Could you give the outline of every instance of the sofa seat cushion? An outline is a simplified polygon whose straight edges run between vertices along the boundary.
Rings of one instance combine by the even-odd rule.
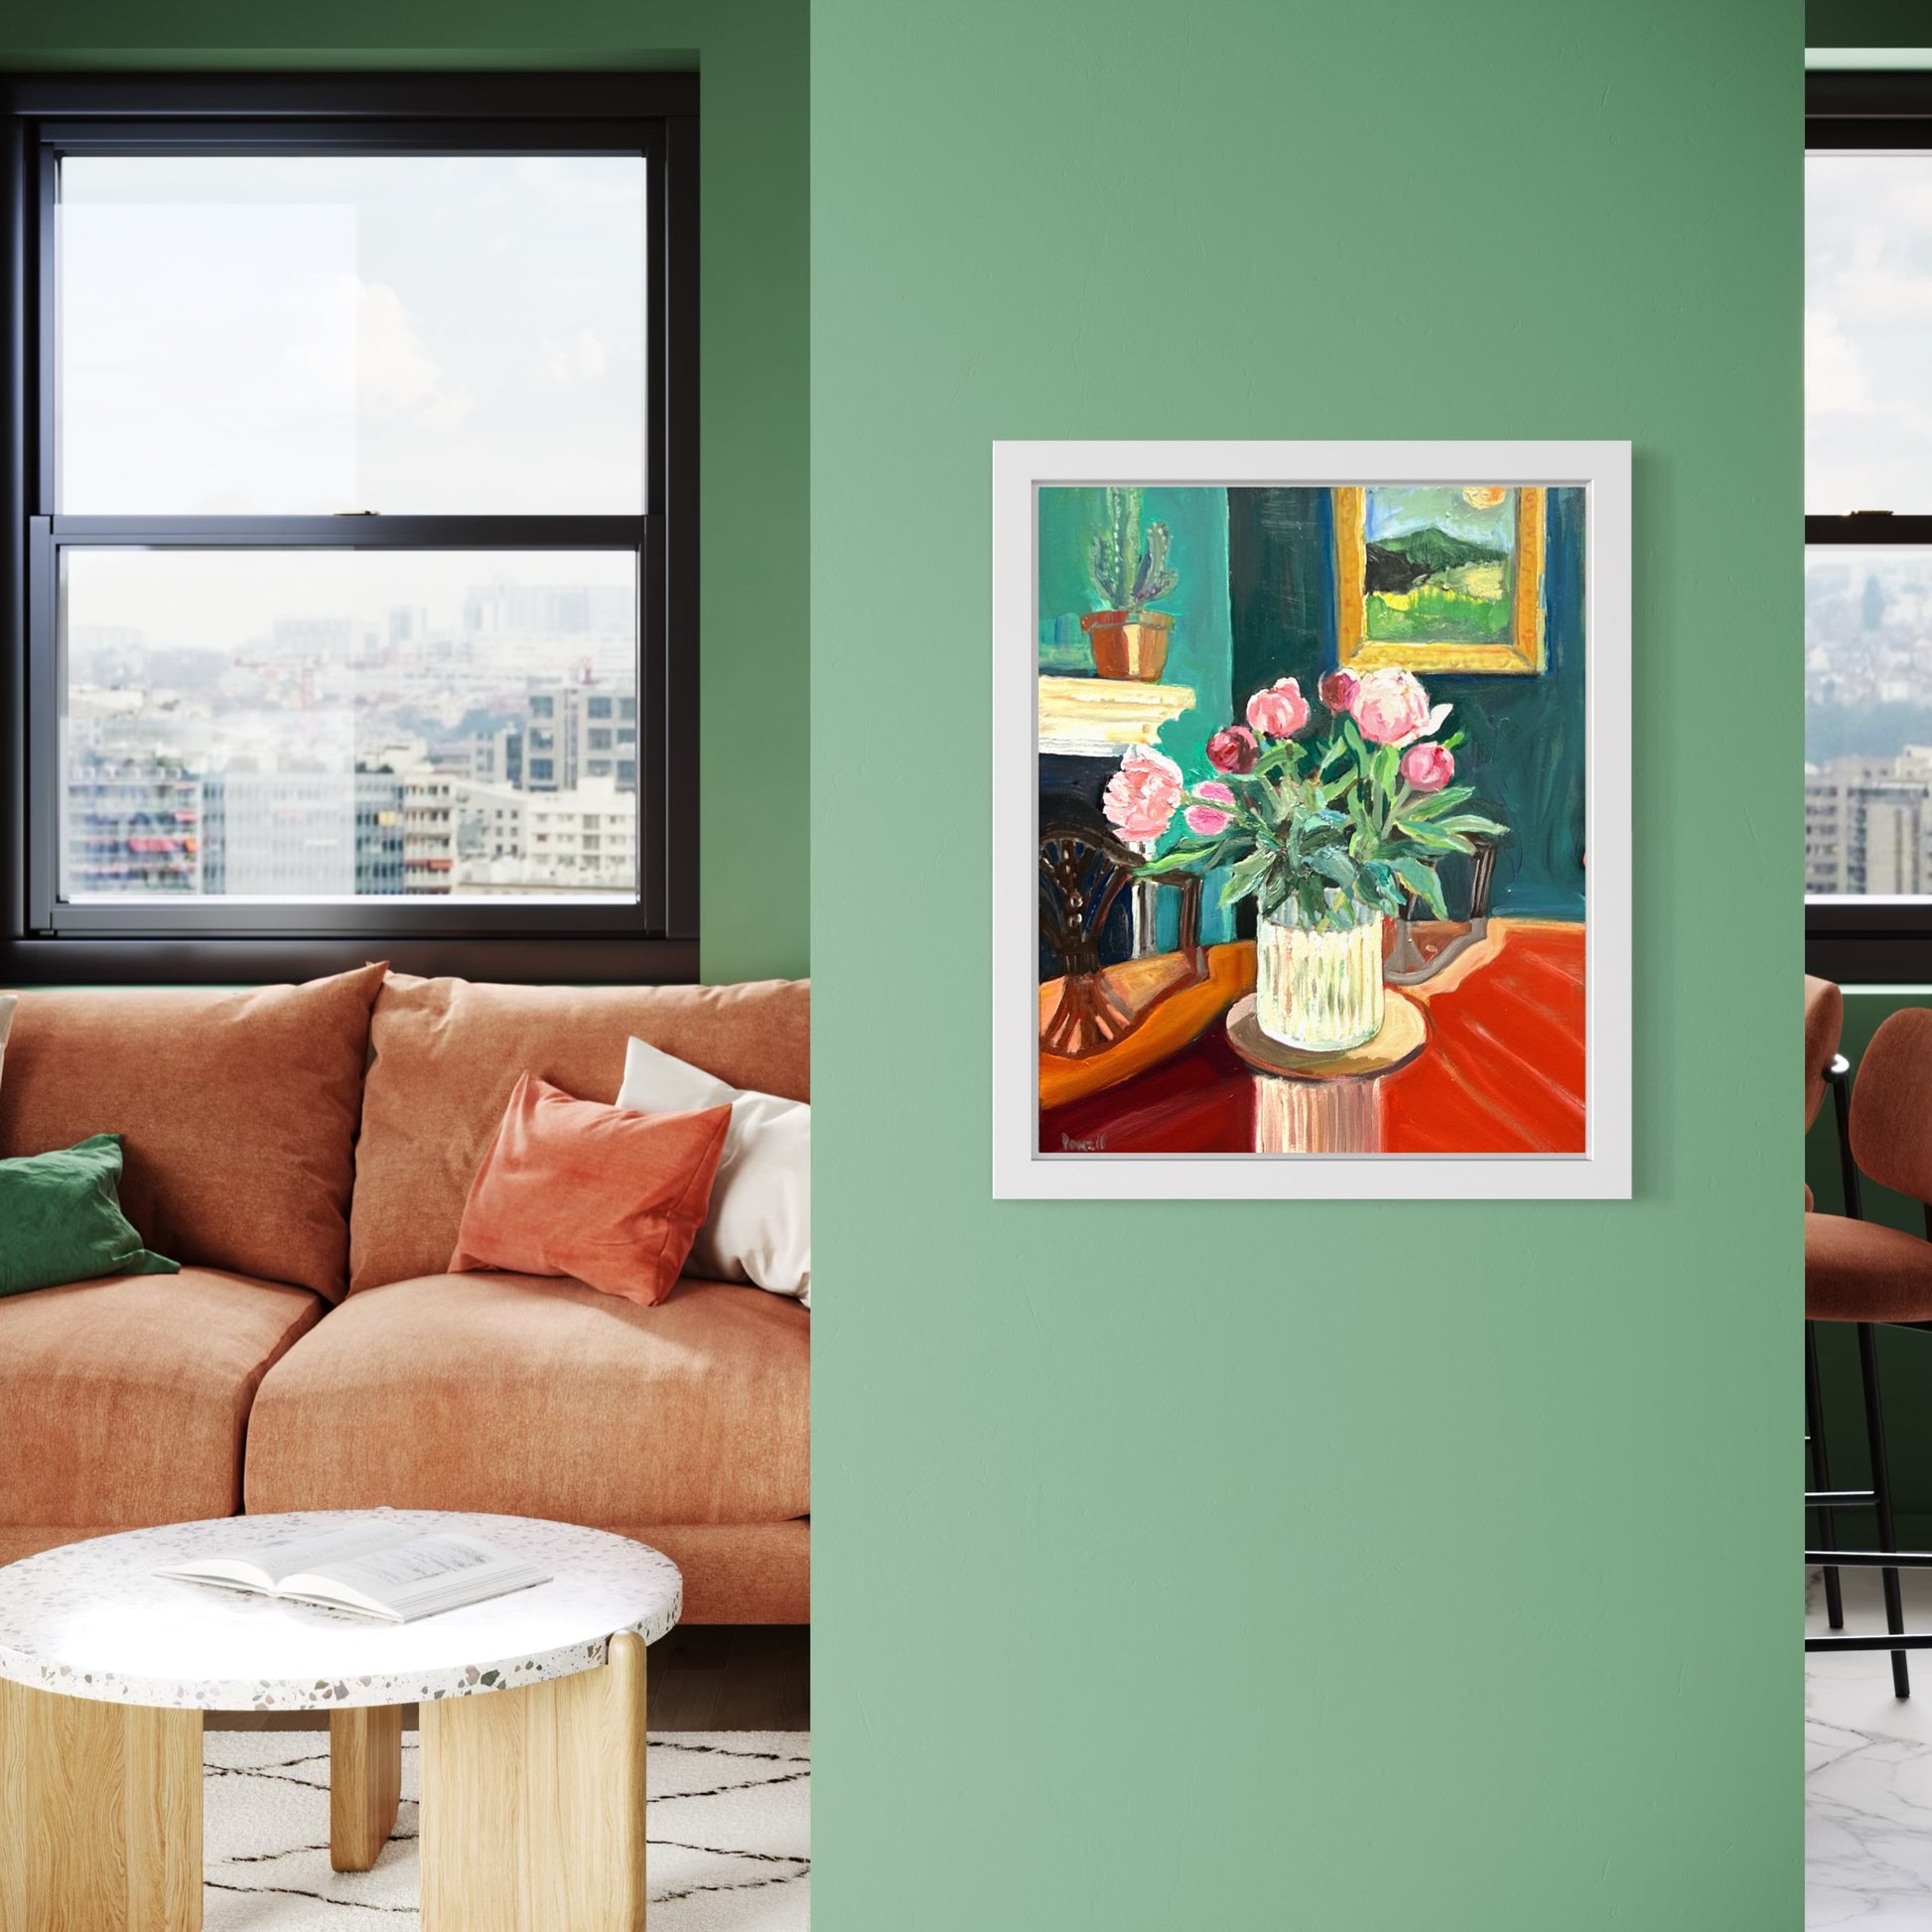
[[[641,1038],[729,1083],[799,1100],[809,1099],[809,982],[772,981],[729,986],[566,988],[508,986],[391,975],[375,1004],[350,1219],[351,1291],[432,1275],[448,1268],[471,1185],[520,1076],[529,1073],[581,1099],[613,1104],[622,1080],[629,1037]]]
[[[491,1272],[411,1278],[353,1295],[279,1362],[259,1390],[249,1431],[245,1495],[250,1512],[389,1506],[514,1513],[592,1525],[761,1523],[800,1517],[809,1512],[809,1318],[801,1307],[746,1286],[682,1280],[657,1307],[640,1307],[569,1281]]]
[[[264,1372],[323,1313],[324,1304],[308,1291],[191,1266],[177,1275],[109,1277],[0,1300],[0,1526],[81,1524],[99,1530],[231,1515],[241,1506],[243,1450],[251,1402]]]
[[[371,1013],[385,970],[378,964],[306,984],[235,992],[189,989],[25,992],[19,996],[0,1092],[0,1158],[43,1154],[101,1133],[122,1139],[121,1208],[149,1248],[181,1262],[293,1284],[338,1300],[346,1288],[349,1198]]]

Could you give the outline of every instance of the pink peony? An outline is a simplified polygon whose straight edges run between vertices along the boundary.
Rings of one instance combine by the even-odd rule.
[[[1413,790],[1420,793],[1433,793],[1442,790],[1454,774],[1455,764],[1451,753],[1444,746],[1432,743],[1412,745],[1404,754],[1400,761],[1401,774]]]
[[[1260,753],[1254,734],[1244,726],[1230,726],[1215,733],[1205,744],[1205,757],[1217,770],[1240,774],[1252,770]]]
[[[1182,775],[1177,764],[1163,754],[1145,747],[1133,747],[1125,754],[1120,768],[1108,782],[1103,797],[1104,814],[1125,839],[1142,841],[1156,839],[1168,829],[1182,794]]]
[[[1294,678],[1279,679],[1272,687],[1251,695],[1246,708],[1247,723],[1254,731],[1282,739],[1291,738],[1303,729],[1310,719],[1310,708]]]
[[[1356,673],[1346,669],[1338,669],[1323,676],[1319,681],[1318,694],[1323,705],[1335,714],[1343,714],[1351,711],[1362,681]]]
[[[1360,679],[1350,710],[1364,738],[1375,744],[1406,746],[1438,731],[1452,707],[1447,703],[1432,709],[1422,683],[1411,673],[1402,669],[1373,670]]]
[[[1195,804],[1186,809],[1183,815],[1188,829],[1201,836],[1216,836],[1232,822],[1231,811],[1216,810],[1210,806]],[[1236,801],[1230,787],[1217,781],[1208,781],[1193,787],[1193,795],[1197,798],[1210,799],[1232,808]]]

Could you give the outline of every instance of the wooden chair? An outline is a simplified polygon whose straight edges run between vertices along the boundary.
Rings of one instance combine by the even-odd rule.
[[[1932,1009],[1905,1009],[1891,1015],[1874,1034],[1853,1084],[1849,1062],[1837,1052],[1839,1004],[1807,983],[1807,1118],[1814,1118],[1826,1086],[1833,1088],[1840,1132],[1846,1214],[1823,1214],[1807,1205],[1805,1224],[1808,1424],[1816,1488],[1805,1498],[1824,1526],[1819,1545],[1805,1556],[1827,1571],[1827,1607],[1833,1633],[1806,1639],[1807,1650],[1890,1650],[1895,1695],[1909,1697],[1906,1651],[1932,1647],[1932,1632],[1905,1632],[1898,1577],[1901,1568],[1932,1568],[1932,1553],[1897,1552],[1875,1344],[1876,1325],[1932,1327]],[[1825,1460],[1815,1339],[1809,1324],[1821,1321],[1851,1322],[1857,1329],[1871,1476],[1868,1490],[1833,1490]],[[1843,1566],[1881,1569],[1887,1627],[1884,1635],[1845,1635],[1835,1571]],[[1924,1203],[1925,1237],[1863,1219],[1861,1174]],[[1831,1524],[1835,1511],[1868,1507],[1875,1513],[1878,1550],[1852,1554],[1840,1550]]]
[[[1202,979],[1206,963],[1199,942],[1200,877],[1183,871],[1141,882],[1134,877],[1145,858],[1108,833],[1093,826],[1061,821],[1042,830],[1039,846],[1041,937],[1062,968],[1050,1014],[1043,998],[1040,1048],[1066,1058],[1082,1058],[1104,1049],[1130,1035],[1166,997]],[[1127,961],[1102,966],[1102,934],[1126,893],[1133,935]],[[1156,951],[1157,897],[1162,888],[1179,894],[1175,946],[1169,954]]]

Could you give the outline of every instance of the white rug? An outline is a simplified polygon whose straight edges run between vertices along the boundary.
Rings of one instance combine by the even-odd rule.
[[[208,1731],[205,1741],[205,1932],[398,1932],[417,1923],[418,1865],[416,1848],[419,1753],[413,1732],[404,1735],[401,1805],[394,1834],[373,1870],[340,1875],[329,1865],[328,1741],[325,1733]],[[651,1736],[647,1772],[649,1913],[652,1932],[801,1932],[809,1923],[809,1734],[785,1732],[677,1732]]]

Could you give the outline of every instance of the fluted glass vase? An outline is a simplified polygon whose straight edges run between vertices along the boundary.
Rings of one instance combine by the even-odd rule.
[[[1311,1052],[1340,1052],[1367,1042],[1381,1030],[1384,1015],[1382,914],[1338,899],[1318,919],[1311,922],[1295,899],[1257,921],[1256,1019],[1262,1033],[1292,1048]]]

